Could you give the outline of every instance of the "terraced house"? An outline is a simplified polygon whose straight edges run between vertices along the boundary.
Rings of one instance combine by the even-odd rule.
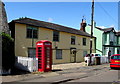
[[[96,38],[96,53],[98,53],[105,56],[108,56],[108,52],[111,51],[112,56],[114,54],[119,54],[120,52],[120,42],[119,44],[120,40],[120,32],[116,32],[114,28],[113,27],[109,28],[102,28],[98,27],[94,24],[93,32],[93,36],[97,37]],[[90,25],[86,27],[86,32],[90,33],[91,29],[91,26]]]
[[[118,49],[117,47],[117,53],[120,54],[120,31],[118,32],[116,32],[117,40]]]
[[[89,54],[90,38],[90,34],[87,33],[81,30],[79,30],[64,26],[56,24],[43,21],[41,21],[29,18],[19,18],[21,19],[14,20],[9,23],[9,26],[11,31],[11,35],[15,40],[15,54],[16,56],[29,57],[35,57],[35,54],[36,42],[42,40],[47,40],[52,42],[53,58],[53,63],[65,63],[76,62],[80,62],[84,61],[84,57],[88,52]],[[95,52],[95,45],[94,43],[95,37],[93,37],[93,52]],[[86,26],[82,26],[82,29],[84,27]],[[80,24],[82,25],[82,23]]]

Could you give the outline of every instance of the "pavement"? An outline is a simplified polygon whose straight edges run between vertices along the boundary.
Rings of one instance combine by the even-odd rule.
[[[72,63],[60,64],[52,65],[53,70],[58,69],[63,69],[61,70],[74,68],[85,66],[86,66],[86,63],[84,62],[80,62],[82,63]]]
[[[72,74],[73,79],[74,77],[75,79],[76,75],[79,75],[79,77],[83,77],[87,76],[86,73],[88,73],[92,70],[100,70],[102,68],[108,67],[108,64],[99,65],[95,66],[97,65],[91,66],[87,66],[86,67],[85,62],[80,62],[82,63],[72,63],[60,64],[52,65],[52,71],[50,72],[44,72],[46,73],[41,72],[37,72],[22,74],[14,75],[0,76],[1,79],[2,77],[2,82],[14,82],[23,81],[27,81],[33,80],[31,81],[32,83],[34,78],[35,79],[37,80],[38,78],[39,82],[41,80],[43,82],[45,82],[46,80],[47,77],[47,81],[52,82],[54,81],[57,82],[61,81],[66,78],[70,78]],[[50,78],[52,77],[53,79],[51,80]],[[57,79],[58,81],[56,81]]]

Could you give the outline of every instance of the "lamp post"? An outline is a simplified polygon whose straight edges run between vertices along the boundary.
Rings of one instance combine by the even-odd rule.
[[[90,61],[89,65],[91,65],[91,61],[92,51],[92,43],[93,31],[93,23],[94,11],[94,0],[92,0],[92,7],[91,20],[91,33],[90,46]]]

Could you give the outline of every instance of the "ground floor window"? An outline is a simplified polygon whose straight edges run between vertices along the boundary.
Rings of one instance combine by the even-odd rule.
[[[104,47],[103,54],[104,55],[108,56],[109,48],[108,47]]]
[[[120,54],[120,49],[117,49],[117,54]]]
[[[87,51],[83,51],[83,56],[84,58],[87,54]]]
[[[28,57],[33,57],[31,58],[36,57],[36,48],[28,48]]]
[[[56,59],[62,59],[62,49],[57,49],[56,52]]]

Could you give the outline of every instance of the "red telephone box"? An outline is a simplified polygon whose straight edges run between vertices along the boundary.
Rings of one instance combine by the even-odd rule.
[[[52,70],[52,43],[51,42],[46,40],[41,40],[43,41],[38,41],[36,44],[36,56],[38,59],[38,71],[43,72],[47,72]]]

